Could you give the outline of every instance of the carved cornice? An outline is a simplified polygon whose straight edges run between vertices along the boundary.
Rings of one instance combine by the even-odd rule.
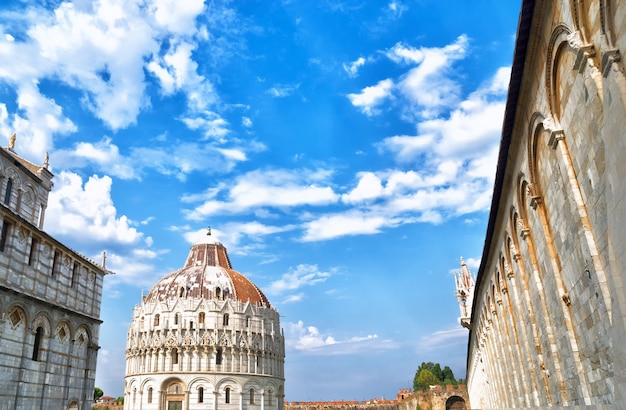
[[[608,75],[613,65],[613,63],[617,63],[622,61],[621,55],[618,49],[614,49],[603,52],[602,57],[602,76],[606,78]]]
[[[594,57],[596,53],[593,44],[584,44],[581,39],[579,31],[575,31],[567,36],[567,40],[570,46],[576,53],[576,59],[574,64],[573,69],[578,71],[579,73],[583,72],[586,66],[585,62],[590,58]]]
[[[549,133],[548,144],[552,149],[556,149],[558,142],[564,139],[564,132],[561,127],[556,125],[552,117],[548,117],[543,120],[542,124],[545,130]]]

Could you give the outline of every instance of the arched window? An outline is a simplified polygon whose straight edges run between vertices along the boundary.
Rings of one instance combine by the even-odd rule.
[[[5,192],[4,203],[9,206],[11,197],[12,191],[12,187],[13,183],[12,178],[8,178]]]
[[[221,365],[222,363],[222,348],[220,347],[218,347],[216,353],[216,365]]]
[[[156,314],[154,318],[154,326],[159,326],[160,320],[160,315],[158,314]]]
[[[228,326],[229,324],[229,314],[227,313],[226,312],[223,316],[223,324],[224,326]]]
[[[38,239],[33,237],[31,242],[31,246],[29,254],[29,258],[28,262],[29,266],[33,266],[37,258],[37,255],[39,243]]]
[[[60,267],[60,258],[61,258],[60,254],[58,250],[55,250],[53,258],[52,270],[51,271],[51,276],[55,276],[56,272],[57,274]]]
[[[72,273],[71,283],[71,287],[74,287],[77,282],[79,275],[80,266],[78,263],[74,262]]]
[[[172,352],[172,364],[178,364],[178,351],[177,349],[173,349]]]
[[[255,403],[255,399],[254,397],[255,393],[254,388],[250,388],[249,393],[249,404],[253,404]]]
[[[184,297],[185,293],[185,291],[184,287],[181,287],[179,291],[179,296],[180,298]]]
[[[153,389],[151,386],[148,390],[147,399],[147,403],[150,404],[152,403],[153,395]]]
[[[144,325],[144,317],[142,316],[140,320],[140,329],[142,329],[143,331]]]
[[[203,403],[204,401],[204,389],[203,387],[199,387],[198,392],[198,403]]]
[[[230,387],[227,387],[225,390],[225,403],[230,403],[230,394],[231,390]]]
[[[200,324],[204,324],[205,322],[205,314],[204,312],[200,312],[199,315],[199,319],[198,319]]]
[[[273,405],[272,400],[272,390],[269,390],[268,393],[268,405],[271,406]]]
[[[0,233],[0,252],[4,252],[8,239],[11,226],[11,225],[8,221],[4,220],[3,222],[2,229]]]
[[[38,361],[39,359],[39,354],[43,337],[44,333],[43,328],[41,327],[37,327],[35,335],[35,337],[32,354],[32,360],[34,361]]]
[[[246,316],[246,327],[250,327],[250,323],[251,319],[250,316]]]
[[[174,317],[174,324],[177,325],[178,325],[179,321],[179,315],[177,312]]]

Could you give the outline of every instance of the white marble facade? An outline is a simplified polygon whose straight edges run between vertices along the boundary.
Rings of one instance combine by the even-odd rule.
[[[192,246],[184,267],[163,277],[135,308],[127,337],[125,391],[125,410],[162,410],[222,409],[237,410],[250,409],[265,410],[282,410],[284,406],[284,338],[280,326],[279,315],[258,287],[238,272],[233,270],[225,246],[208,234],[205,239]]]
[[[33,164],[20,157],[13,149],[14,136],[10,147],[0,147],[0,409],[92,409],[100,320],[100,313],[103,277],[107,273],[103,267],[73,251],[43,231],[44,216],[53,176],[48,169],[47,158],[41,166]]]
[[[622,57],[626,52],[626,1],[565,1],[523,0],[521,10],[491,211],[481,263],[476,280],[471,315],[467,370],[467,381],[472,408],[549,408],[626,409],[626,292],[626,223],[626,72]]]

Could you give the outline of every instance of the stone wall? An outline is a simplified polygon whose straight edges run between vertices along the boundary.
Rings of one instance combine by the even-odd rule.
[[[320,402],[285,402],[285,410],[470,410],[468,392],[464,385],[454,386],[448,385],[444,387],[440,386],[433,386],[430,390],[407,393],[406,389],[401,390],[397,400],[374,399],[365,401],[342,401]],[[449,407],[456,402],[455,406]]]
[[[537,1],[523,0],[493,199],[485,244],[477,279],[472,313],[467,375],[471,402],[477,408],[542,408],[551,406],[579,408],[626,408],[626,393],[622,387],[626,379],[626,330],[624,326],[626,263],[626,141],[623,134],[626,129],[626,76],[620,57],[626,50],[626,3],[611,1]]]

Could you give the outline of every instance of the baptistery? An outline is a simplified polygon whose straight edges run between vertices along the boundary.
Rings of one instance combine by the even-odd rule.
[[[213,236],[209,234],[192,246],[184,266],[160,279],[134,309],[127,337],[124,410],[182,410],[205,409],[218,410],[271,409],[284,410],[284,336],[280,327],[279,314],[259,288],[245,276],[233,269],[226,248]]]

